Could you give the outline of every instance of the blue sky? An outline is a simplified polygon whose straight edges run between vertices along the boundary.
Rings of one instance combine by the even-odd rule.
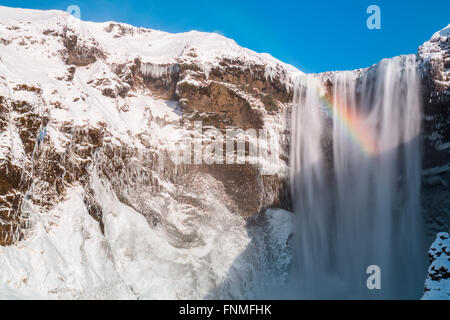
[[[128,23],[134,25],[172,32],[180,32],[194,30],[218,32],[235,40],[238,44],[259,52],[266,52],[283,61],[291,64],[306,72],[318,72],[332,70],[352,69],[369,66],[384,58],[402,54],[415,53],[419,45],[430,38],[432,34],[450,23],[450,0],[389,0],[385,1],[367,0],[323,0],[301,1],[271,0],[230,0],[224,1],[214,0],[166,1],[162,0],[144,1],[71,1],[22,1],[18,0],[6,1],[0,0],[0,4],[5,6],[42,9],[59,9],[64,10],[70,5],[75,4],[81,8],[81,19],[93,21],[107,21],[111,20]],[[366,26],[367,15],[366,10],[370,4],[377,4],[381,10],[381,30],[369,30]]]

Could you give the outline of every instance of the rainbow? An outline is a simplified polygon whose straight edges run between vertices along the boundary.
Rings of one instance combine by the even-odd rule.
[[[346,131],[353,141],[359,145],[364,153],[371,155],[378,153],[378,146],[373,132],[364,124],[363,117],[353,111],[349,111],[349,109],[341,107],[343,105],[339,98],[335,99],[337,102],[335,106],[330,98],[324,95],[319,95],[322,105],[329,111],[333,118],[335,120],[346,129]]]

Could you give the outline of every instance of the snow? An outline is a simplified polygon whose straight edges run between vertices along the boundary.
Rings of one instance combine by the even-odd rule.
[[[33,232],[27,239],[16,246],[0,247],[0,292],[4,298],[49,298],[53,297],[66,298],[131,298],[133,295],[115,270],[114,263],[109,257],[108,246],[101,234],[98,225],[88,213],[83,202],[81,189],[77,187],[72,191],[68,200],[60,204],[50,212],[46,213],[41,212],[34,215],[35,222]]]
[[[67,13],[58,11],[48,11],[28,10],[0,7],[0,19],[3,24],[18,25],[38,38],[43,38],[42,33],[46,29],[58,30],[63,24],[73,28],[77,32],[81,34],[85,40],[93,38],[98,41],[98,47],[107,52],[109,61],[120,63],[129,61],[135,57],[141,57],[144,64],[142,72],[157,75],[167,72],[167,66],[175,64],[180,60],[195,62],[204,69],[207,78],[212,67],[220,67],[219,62],[224,59],[245,61],[247,65],[256,64],[266,66],[266,77],[272,77],[276,73],[286,73],[285,80],[287,84],[298,75],[302,73],[297,69],[274,58],[269,54],[260,54],[248,49],[241,47],[234,41],[216,33],[210,33],[194,31],[174,34],[161,31],[139,28],[124,24],[118,24],[114,22],[95,23],[77,20]],[[118,36],[114,27],[111,31],[110,25],[120,26],[129,31],[122,36]],[[195,57],[189,54],[195,52]],[[153,65],[153,67],[144,66],[146,65]],[[18,32],[15,30],[8,33]]]
[[[439,31],[434,34],[430,40],[425,42],[419,49],[418,53],[423,62],[423,66],[430,67],[430,66],[434,69],[433,74],[434,80],[436,84],[444,89],[444,94],[448,95],[450,92],[450,69],[445,67],[449,60],[448,55],[448,43],[450,35],[450,23],[448,26]]]
[[[3,24],[9,23],[8,24],[20,22],[34,22],[34,23],[52,19],[57,17],[61,15],[61,11],[53,10],[42,11],[40,10],[24,9],[12,8],[0,6],[1,10],[0,11],[0,19]]]
[[[108,188],[108,183],[93,175],[95,192],[102,195],[98,199],[104,211],[105,236],[101,234],[98,224],[88,213],[83,201],[83,189],[75,186],[68,195],[67,199],[48,213],[36,212],[33,216],[35,222],[32,235],[16,246],[0,247],[0,298],[5,299],[49,299],[73,298],[78,299],[197,299],[205,297],[226,278],[235,281],[250,281],[249,274],[256,271],[246,268],[230,268],[245,250],[251,241],[243,219],[228,212],[225,207],[218,208],[216,215],[201,217],[205,222],[193,228],[189,222],[192,218],[180,212],[170,214],[170,222],[184,232],[199,232],[203,245],[188,248],[178,247],[164,227],[152,228],[141,214],[120,202]],[[287,240],[291,231],[290,213],[283,210],[269,210],[267,214],[269,221],[267,235],[272,256],[282,257],[277,260],[285,264],[289,263]],[[174,202],[169,209],[176,211],[180,209]],[[258,229],[257,234],[265,235],[264,231]],[[242,293],[237,290],[234,294],[238,296]],[[287,265],[280,265],[281,271]],[[241,284],[232,284],[237,288]]]
[[[426,291],[422,299],[427,300],[450,300],[450,238],[448,232],[441,232],[437,234],[436,239],[430,247],[429,255],[432,260],[431,264],[428,270],[428,276],[425,283]]]
[[[0,162],[6,158],[10,159],[11,163],[16,166],[20,167],[24,166],[24,162],[26,161],[25,151],[24,150],[23,145],[16,127],[10,124],[9,123],[7,130],[0,133]]]
[[[450,23],[448,26],[441,30],[437,32],[432,36],[431,41],[445,41],[450,35]]]

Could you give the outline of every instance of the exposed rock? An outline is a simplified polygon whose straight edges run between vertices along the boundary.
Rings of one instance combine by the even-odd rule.
[[[251,102],[235,87],[225,83],[220,83],[209,80],[207,85],[199,88],[187,82],[179,82],[177,88],[177,92],[181,99],[181,104],[184,108],[184,112],[191,114],[195,113],[195,120],[202,120],[205,125],[209,125],[223,129],[230,125],[244,129],[252,128],[257,129],[263,128],[263,115],[260,110],[252,106]],[[204,112],[208,113],[204,117],[200,114]],[[211,114],[215,117],[207,116]]]
[[[427,156],[423,159],[425,168],[437,167],[449,163],[450,144],[450,25],[448,27],[434,34],[432,38],[421,46],[419,50],[423,83],[424,103],[424,139]]]
[[[78,35],[74,34],[74,30],[64,29],[63,39],[63,43],[66,50],[62,52],[65,62],[69,65],[82,66],[86,66],[95,62],[100,58],[101,59],[105,58],[105,54],[103,52],[99,47],[99,44],[95,40],[91,39],[85,41],[81,41]]]
[[[450,201],[448,195],[450,191],[450,69],[450,25],[442,30],[434,34],[432,38],[419,48],[418,56],[420,61],[423,86],[423,108],[424,112],[423,121],[423,145],[424,151],[423,164],[422,205],[429,232],[428,237],[433,237],[438,232],[450,229]]]
[[[425,282],[425,294],[422,299],[429,299],[450,300],[450,241],[449,234],[445,232],[441,232],[437,234],[436,239],[431,246],[428,254],[430,261],[430,265],[427,278]]]

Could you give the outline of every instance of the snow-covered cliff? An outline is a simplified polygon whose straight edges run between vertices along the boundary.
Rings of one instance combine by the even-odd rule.
[[[448,231],[450,227],[450,200],[449,196],[450,178],[450,25],[435,33],[430,40],[419,47],[418,56],[421,63],[424,96],[423,103],[423,140],[424,144],[423,173],[423,186],[422,199],[425,217],[429,227],[429,235],[432,239],[438,231]]]
[[[178,149],[187,135],[205,141],[215,140],[206,129],[214,127],[224,132],[227,128],[264,129],[284,146],[287,142],[286,112],[290,103],[293,78],[302,72],[269,56],[240,47],[232,40],[216,34],[193,32],[175,34],[133,27],[125,24],[82,22],[63,12],[26,10],[0,7],[0,222],[0,292],[6,295],[54,297],[113,298],[145,297],[150,298],[201,298],[207,295],[225,297],[243,297],[239,282],[254,272],[249,264],[234,272],[229,266],[254,241],[246,219],[271,206],[288,207],[285,146],[278,161],[223,165],[174,163],[171,154]],[[280,237],[277,230],[254,226],[272,231],[256,232],[264,243]],[[226,281],[231,281],[235,292],[209,293]],[[280,254],[266,251],[253,258],[264,261],[266,256]],[[193,121],[202,121],[203,130],[195,130]],[[283,210],[267,216],[287,215]]]

